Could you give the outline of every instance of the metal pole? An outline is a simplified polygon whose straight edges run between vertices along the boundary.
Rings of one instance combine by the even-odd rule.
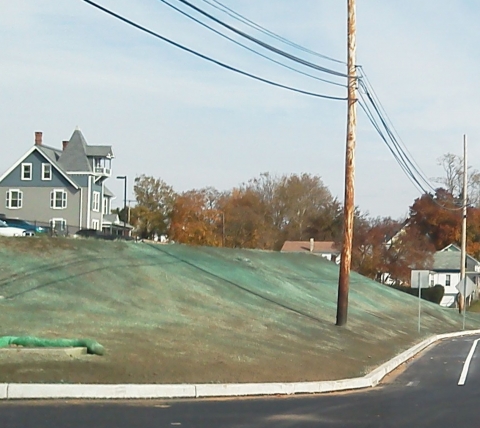
[[[467,138],[465,134],[464,136],[463,147],[464,151],[463,180],[463,209],[461,247],[461,255],[460,278],[463,283],[464,287],[463,300],[463,329],[465,329],[465,321],[467,301],[466,290],[466,277],[465,273],[466,267],[466,239],[467,217],[467,187],[468,183],[467,156]]]
[[[421,330],[421,275],[419,271],[418,276],[418,318],[418,332],[422,331]]]
[[[356,139],[356,92],[357,88],[356,69],[356,11],[355,0],[347,0],[348,12],[348,58],[347,62],[348,72],[348,98],[347,131],[345,170],[344,222],[343,243],[341,255],[338,290],[336,326],[341,326],[345,325],[347,321],[348,303],[349,281],[353,240],[354,204],[354,155]]]
[[[127,210],[127,176],[125,176],[124,179],[124,236],[127,236],[126,228]]]
[[[123,236],[126,236],[126,227],[127,207],[127,176],[117,176],[116,178],[120,180],[124,180],[124,205],[123,209],[124,213],[124,217],[123,224],[124,228],[123,232]]]
[[[225,214],[226,213],[222,212],[222,247],[225,247]]]

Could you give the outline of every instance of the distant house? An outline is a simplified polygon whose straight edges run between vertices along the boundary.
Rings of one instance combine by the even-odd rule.
[[[102,231],[105,233],[115,235],[124,235],[126,232],[129,236],[134,228],[133,226],[120,220],[118,214],[108,214],[104,215],[102,225]]]
[[[332,241],[315,241],[312,239],[309,241],[286,241],[282,247],[281,252],[294,253],[310,253],[324,258],[337,264],[341,263],[340,262],[340,251],[335,247],[335,243]]]
[[[111,146],[103,145],[94,146],[88,145],[81,131],[76,129],[68,141],[63,141],[61,150],[44,145],[42,132],[35,132],[35,144],[9,169],[0,178],[0,192],[3,192],[5,204],[1,211],[8,217],[14,217],[46,224],[59,233],[74,232],[81,228],[103,229],[105,217],[111,215],[111,202],[115,195],[104,184],[111,175],[111,165],[114,155]],[[114,227],[109,222],[108,227]]]
[[[415,276],[420,272],[420,275],[424,274],[425,281],[426,283],[428,274],[428,284],[421,284],[422,288],[431,287],[438,284],[444,287],[445,293],[440,305],[447,307],[455,307],[456,297],[459,292],[457,286],[460,282],[461,252],[460,248],[453,244],[451,244],[446,247],[436,252],[433,257],[433,263],[429,271],[416,271],[412,271],[412,285],[417,282]],[[474,289],[468,297],[472,299],[477,296],[479,282],[478,278],[480,274],[480,262],[467,254],[466,257],[466,277],[474,284]]]

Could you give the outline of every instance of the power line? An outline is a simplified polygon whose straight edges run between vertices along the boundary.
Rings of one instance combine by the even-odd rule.
[[[390,143],[385,135],[382,131],[380,126],[377,122],[374,116],[364,98],[362,94],[359,94],[362,100],[359,105],[365,113],[367,117],[397,162],[401,168],[415,187],[422,193],[427,193],[425,189],[413,174],[409,170],[407,166],[404,161],[400,158]]]
[[[359,66],[362,77],[362,82],[359,84],[363,86],[370,89],[371,95],[374,100],[378,103],[379,109],[383,114],[386,118],[385,123],[389,123],[392,130],[391,133],[394,137],[394,133],[398,136],[399,146],[402,145],[404,150],[409,156],[412,160],[412,165],[420,175],[425,183],[431,188],[434,189],[430,184],[430,183],[426,176],[418,165],[399,135],[377,95],[368,77],[361,66]]]
[[[406,148],[402,148],[393,132],[390,128],[384,116],[385,112],[380,109],[365,83],[366,78],[365,73],[362,74],[365,79],[360,80],[360,85],[364,92],[359,91],[361,100],[359,104],[369,120],[401,168],[416,188],[423,194],[429,196],[434,203],[443,209],[450,211],[458,211],[464,208],[454,203],[459,208],[453,208],[440,204],[431,194],[432,189],[435,194],[436,190],[425,177],[411,155]],[[423,181],[431,190],[427,190],[422,183]],[[373,88],[369,82],[369,84],[373,93]],[[377,116],[380,122],[378,122],[375,116]],[[385,132],[382,131],[382,125]]]
[[[375,112],[378,116],[386,132],[390,139],[390,143],[393,147],[402,163],[406,171],[413,177],[417,180],[415,175],[419,176],[419,180],[422,180],[429,187],[433,190],[435,190],[426,179],[422,175],[418,170],[413,163],[410,158],[399,144],[395,136],[392,132],[385,120],[381,112],[373,99],[368,91],[367,87],[362,87],[365,91],[368,100],[371,104]]]
[[[237,12],[227,6],[216,0],[213,0],[213,3],[208,0],[203,0],[204,2],[228,15],[237,20],[269,36],[290,46],[312,55],[344,65],[346,65],[346,62],[325,55],[309,49],[277,34],[258,24]]]
[[[281,62],[267,56],[249,47],[226,35],[217,30],[205,23],[197,19],[191,15],[173,5],[165,0],[158,0],[160,1],[176,11],[194,21],[204,27],[212,31],[218,35],[247,50],[266,59],[283,67],[291,70],[298,73],[317,80],[337,86],[346,88],[348,85],[339,83],[329,80],[318,77],[289,66]]]
[[[134,22],[100,5],[90,0],[83,0],[83,1],[107,14],[112,16],[138,29],[164,41],[178,48],[190,53],[207,61],[211,62],[229,70],[273,86],[299,93],[319,98],[342,101],[346,101],[347,97],[338,97],[322,94],[312,92],[292,87],[275,82],[255,75],[236,68],[227,64],[221,62],[191,49],[165,37]]]
[[[399,142],[389,125],[387,119],[385,119],[385,114],[379,106],[370,92],[369,88],[363,80],[359,82],[359,83],[380,121],[388,136],[393,147],[408,173],[413,176],[417,175],[419,180],[423,181],[427,186],[434,190],[429,181],[421,171],[416,163],[411,160],[412,156],[406,153],[406,151]]]
[[[177,0],[201,14],[207,17],[220,25],[241,36],[277,54],[308,67],[330,74],[340,77],[348,78],[347,74],[339,72],[335,70],[320,66],[295,56],[272,46],[230,25],[225,23],[207,12],[185,0]]]

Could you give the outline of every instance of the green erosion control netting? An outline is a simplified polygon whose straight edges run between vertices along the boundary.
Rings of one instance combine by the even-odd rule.
[[[88,354],[104,355],[104,347],[94,340],[86,339],[47,339],[28,336],[19,337],[11,336],[0,337],[0,348],[2,348],[14,345],[23,347],[54,348],[82,347],[87,348]]]
[[[339,266],[311,254],[284,254],[280,252],[140,243],[58,239],[0,239],[0,313],[0,335],[47,337],[95,337],[109,352],[102,358],[38,362],[0,360],[0,381],[110,383],[181,383],[314,381],[340,379],[361,375],[431,335],[462,329],[462,317],[456,312],[422,300],[421,333],[417,331],[418,299],[353,273],[350,282],[348,322],[345,328],[335,326]],[[480,328],[480,315],[467,313],[466,329]]]

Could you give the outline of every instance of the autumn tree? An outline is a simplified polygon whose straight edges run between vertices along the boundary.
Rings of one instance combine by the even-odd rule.
[[[343,226],[343,206],[338,199],[335,198],[329,203],[310,216],[307,227],[305,229],[305,235],[318,241],[333,241],[338,243],[341,242]]]
[[[282,214],[282,230],[284,240],[306,240],[310,239],[308,232],[312,220],[321,213],[325,213],[326,208],[332,203],[333,199],[331,193],[323,183],[320,177],[307,174],[298,175],[294,174],[287,177],[283,177],[278,188],[277,195]]]
[[[225,195],[221,204],[224,215],[225,223],[225,242],[227,247],[240,248],[254,248],[265,249],[268,244],[268,240],[265,240],[265,231],[268,226],[268,219],[264,216],[265,208],[258,194],[250,189],[240,188],[242,189],[234,189],[230,194]]]
[[[384,250],[381,269],[383,274],[381,278],[382,283],[388,280],[398,284],[409,283],[412,269],[428,269],[432,265],[435,248],[430,239],[415,226],[407,222],[392,238],[387,241]]]
[[[134,187],[134,191],[136,199],[136,206],[131,209],[131,223],[135,228],[138,235],[142,238],[148,238],[155,234],[161,235],[167,233],[171,214],[176,197],[176,195],[172,187],[168,185],[162,180],[149,176],[142,175],[135,178]]]
[[[315,229],[319,227],[318,221],[321,216],[327,215],[327,210],[334,202],[332,195],[319,176],[308,174],[293,174],[274,177],[266,172],[248,182],[243,188],[257,195],[259,202],[259,208],[265,218],[261,240],[266,248],[275,249],[280,249],[285,240],[306,240],[311,238],[312,228],[312,223],[316,219]],[[332,220],[324,218],[329,222]]]
[[[352,247],[352,270],[357,272],[372,279],[377,279],[378,274],[381,270],[383,253],[382,253],[387,231],[386,223],[382,223],[379,219],[373,220],[368,218],[367,214],[363,213],[357,208],[354,214],[354,227]],[[338,248],[342,247],[343,242],[341,240],[335,244]]]
[[[437,251],[452,243],[459,243],[461,236],[461,224],[462,216],[461,209],[456,198],[449,192],[443,189],[437,189],[434,195],[425,194],[415,200],[413,204],[410,208],[410,221],[411,225],[416,227],[420,234],[428,236]]]
[[[355,227],[352,254],[352,269],[361,274],[382,283],[395,283],[400,284],[409,282],[411,269],[424,269],[432,263],[432,256],[435,249],[427,236],[422,234],[416,227],[411,225],[409,220],[404,221],[394,220],[390,218],[376,218],[372,219],[365,215],[358,213],[355,218]]]
[[[217,207],[215,193],[211,187],[207,189],[195,190],[188,191],[178,195],[174,203],[170,218],[169,237],[176,242],[194,245],[219,246],[222,244],[222,237],[219,233],[219,225],[222,221],[223,214]]]

